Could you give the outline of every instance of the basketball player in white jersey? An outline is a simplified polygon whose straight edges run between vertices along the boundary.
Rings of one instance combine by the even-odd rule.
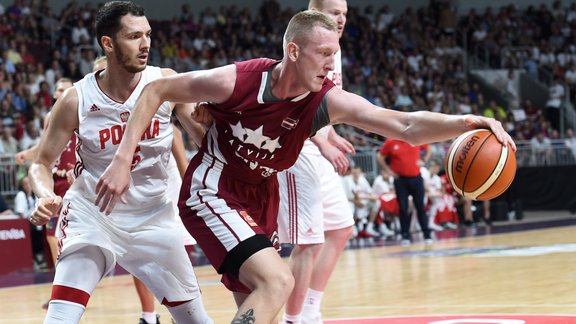
[[[337,262],[338,258],[351,236],[354,223],[353,214],[344,191],[340,177],[337,172],[343,173],[348,168],[348,160],[345,153],[355,153],[352,144],[336,134],[332,126],[326,126],[311,140],[307,140],[295,164],[289,169],[278,174],[281,201],[278,220],[280,242],[294,244],[294,248],[291,253],[289,264],[295,279],[295,285],[285,307],[283,323],[321,323],[320,307],[324,291]],[[337,25],[340,38],[346,24],[347,4],[346,0],[310,0],[309,9],[323,12],[334,19]],[[327,78],[332,80],[338,88],[342,88],[342,74],[341,51],[337,51],[334,60],[334,70],[329,73]]]
[[[55,275],[50,303],[44,323],[79,323],[91,294],[98,282],[118,264],[139,278],[168,309],[177,323],[213,323],[205,312],[197,281],[184,247],[184,243],[174,216],[174,207],[166,192],[168,185],[167,169],[172,141],[171,113],[174,105],[168,102],[162,103],[149,126],[142,136],[137,151],[132,158],[132,182],[124,204],[108,215],[98,211],[95,191],[98,178],[111,161],[121,140],[125,125],[136,99],[146,84],[165,75],[174,74],[172,70],[147,66],[151,29],[142,7],[127,1],[112,1],[101,7],[96,16],[96,33],[99,44],[106,53],[108,66],[105,70],[90,74],[66,91],[56,103],[52,111],[52,120],[42,140],[37,158],[30,168],[35,192],[39,200],[31,219],[32,224],[43,225],[62,206],[57,235],[61,252]],[[78,161],[75,168],[76,180],[63,198],[54,194],[50,168],[73,132],[78,136]],[[184,127],[191,128],[190,115],[194,108],[189,105],[181,105],[175,111]]]
[[[184,175],[188,162],[186,158],[184,145],[181,131],[174,124],[173,128],[174,134],[170,157],[167,168],[168,182],[170,185],[168,186],[167,195],[172,201],[173,207],[175,212],[174,216],[178,224],[177,224],[184,238],[184,245],[189,247],[197,243],[185,228],[179,215],[179,211],[177,206],[180,188],[182,183],[182,176]],[[142,311],[139,324],[154,324],[159,323],[159,317],[155,310],[155,299],[153,294],[140,279],[133,275],[134,284],[140,301]],[[105,56],[101,56],[94,61],[93,68],[93,72],[97,72],[107,67],[107,60]],[[203,135],[203,130],[199,130],[199,132],[191,133],[199,138],[192,138],[197,143],[201,143],[199,136]]]

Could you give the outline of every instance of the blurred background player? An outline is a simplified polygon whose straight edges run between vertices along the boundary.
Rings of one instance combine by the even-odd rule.
[[[433,243],[430,230],[428,226],[428,217],[426,213],[424,204],[425,198],[425,191],[424,182],[420,172],[421,159],[425,162],[430,158],[431,151],[428,145],[414,146],[401,140],[391,139],[386,139],[381,148],[377,156],[377,160],[380,165],[381,169],[387,170],[394,175],[394,186],[399,205],[400,221],[400,227],[402,239],[401,243],[406,246],[411,244],[411,220],[412,216],[409,212],[409,196],[412,196],[412,201],[417,213],[418,221],[424,237],[425,243],[429,245]],[[425,150],[426,152],[423,158],[421,158],[421,150]]]
[[[372,187],[359,166],[353,166],[350,173],[342,179],[349,204],[352,208],[357,230],[355,232],[359,238],[367,238],[380,235],[374,229],[374,218],[376,217],[371,216],[373,208],[374,201],[376,200],[376,196],[373,194]]]
[[[374,201],[373,208],[378,225],[378,235],[389,236],[396,234],[389,226],[388,224],[394,225],[399,214],[398,204],[394,190],[394,177],[388,172],[390,171],[381,169],[379,175],[374,180],[372,184],[372,192],[377,199]]]
[[[327,126],[318,131],[312,139],[306,141],[296,163],[289,169],[278,174],[280,193],[280,206],[278,218],[278,230],[280,242],[294,244],[288,263],[295,279],[295,285],[285,307],[283,323],[321,323],[320,307],[326,286],[341,253],[352,234],[353,217],[338,173],[343,173],[348,167],[348,160],[345,153],[354,153],[354,148],[352,144],[337,134],[332,126]],[[347,4],[346,0],[310,0],[309,9],[323,12],[333,18],[337,24],[340,38],[346,24]],[[334,69],[327,76],[337,87],[342,88],[342,73],[341,52],[337,51],[335,58]]]

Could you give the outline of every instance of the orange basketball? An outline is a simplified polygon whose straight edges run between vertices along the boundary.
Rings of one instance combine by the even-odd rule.
[[[492,132],[486,129],[477,129],[463,134],[456,138],[448,150],[445,161],[446,174],[455,191],[465,197],[477,200],[489,200],[502,194],[510,185],[514,178],[516,170],[516,161],[515,152],[508,146],[503,146]]]

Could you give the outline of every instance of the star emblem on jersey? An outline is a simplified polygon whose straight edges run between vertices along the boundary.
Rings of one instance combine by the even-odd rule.
[[[264,130],[262,125],[256,129],[252,129],[243,127],[240,121],[235,125],[230,125],[232,132],[233,136],[241,141],[246,144],[251,144],[258,148],[258,149],[267,150],[272,153],[277,149],[282,147],[279,143],[279,137],[272,139],[264,135],[263,134]]]

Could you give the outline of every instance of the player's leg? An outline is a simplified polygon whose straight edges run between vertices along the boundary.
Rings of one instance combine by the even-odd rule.
[[[420,175],[409,179],[409,191],[413,198],[413,203],[417,213],[418,222],[423,233],[424,238],[429,244],[431,239],[431,234],[428,225],[428,217],[426,213],[424,204],[425,198],[425,192],[423,179]]]
[[[274,248],[270,247],[258,251],[244,261],[240,268],[238,277],[239,281],[251,290],[251,292],[238,307],[238,311],[234,317],[233,323],[271,323],[276,317],[282,307],[288,298],[294,286],[294,279],[290,270],[286,264],[280,257]]]
[[[286,303],[285,312],[283,319],[284,323],[300,323],[302,310],[306,296],[308,292],[313,271],[316,264],[316,260],[322,246],[322,244],[302,244],[300,245],[296,245],[292,251],[288,262],[290,270],[294,277],[294,287]]]
[[[341,229],[325,231],[325,242],[322,246],[319,254],[314,266],[310,282],[310,287],[307,292],[303,306],[302,315],[303,323],[314,323],[313,320],[321,324],[321,318],[320,309],[323,295],[333,271],[335,268],[339,257],[346,245],[352,234],[352,225]]]
[[[198,283],[191,263],[184,247],[183,237],[177,234],[179,230],[175,218],[170,215],[173,211],[171,204],[166,204],[153,211],[149,211],[152,215],[147,225],[124,235],[122,245],[127,251],[118,257],[118,263],[128,271],[141,280],[144,284],[169,311],[176,323],[213,323],[204,308]]]
[[[52,229],[51,233],[48,229],[48,225],[47,224],[47,229],[46,240],[48,244],[53,263],[54,267],[56,267],[58,255],[58,247],[57,240]],[[42,305],[43,310],[48,308],[49,301],[46,302],[46,303]]]
[[[95,246],[85,246],[77,250],[62,257],[57,264],[51,298],[45,319],[44,324],[78,323],[83,314],[88,301],[92,292],[105,273],[106,269],[106,257],[100,248]],[[77,270],[82,268],[82,272]]]
[[[291,292],[295,281],[286,263],[280,258],[275,247],[280,248],[276,232],[279,200],[278,183],[274,180],[253,184],[247,183],[244,179],[237,181],[234,172],[222,175],[225,165],[207,155],[195,155],[185,176],[183,187],[189,187],[190,191],[182,190],[179,204],[181,217],[186,228],[194,237],[215,269],[223,275],[223,282],[230,291],[248,295],[240,306],[234,320],[239,323],[243,320],[259,323],[268,323],[272,322]]]
[[[321,156],[302,152],[295,165],[288,170],[278,174],[279,190],[281,199],[278,218],[278,229],[280,242],[294,245],[288,263],[295,280],[294,287],[285,305],[284,323],[299,323],[303,305],[309,286],[316,258],[324,241],[324,230],[322,212],[322,190],[320,178]]]
[[[155,298],[153,294],[146,286],[142,281],[137,278],[138,277],[133,276],[134,285],[136,289],[141,305],[141,309],[142,313],[140,318],[148,324],[153,324],[157,323],[157,315],[155,311]]]
[[[408,201],[409,194],[406,182],[406,179],[402,177],[395,178],[394,185],[396,194],[399,206],[399,210],[400,228],[402,240],[402,244],[410,244],[411,236],[410,232],[411,220],[411,215],[408,210],[409,208]]]
[[[320,177],[321,181],[322,192],[324,232],[325,240],[321,248],[313,268],[309,288],[306,294],[302,315],[303,323],[309,322],[312,320],[321,321],[320,309],[322,297],[339,257],[346,246],[353,233],[354,220],[351,208],[343,188],[340,177],[332,169],[325,165]]]

